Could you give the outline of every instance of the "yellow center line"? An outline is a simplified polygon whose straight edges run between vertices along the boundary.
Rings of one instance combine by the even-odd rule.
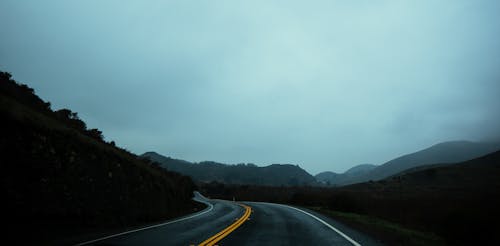
[[[228,235],[235,230],[245,222],[249,217],[251,213],[251,207],[248,206],[243,204],[238,204],[241,206],[245,208],[245,212],[242,217],[241,217],[235,222],[223,230],[214,235],[201,243],[197,246],[212,246],[214,245]]]

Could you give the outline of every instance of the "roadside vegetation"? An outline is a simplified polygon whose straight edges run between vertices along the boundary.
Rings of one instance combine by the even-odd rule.
[[[190,178],[176,173],[167,171],[156,164],[141,158],[117,146],[113,141],[109,142],[104,141],[102,133],[99,129],[89,129],[76,113],[68,109],[52,110],[49,103],[42,100],[27,86],[14,81],[9,73],[0,72],[0,160],[2,171],[0,175],[4,217],[3,223],[8,227],[6,235],[13,238],[22,239],[23,243],[42,245],[47,244],[53,245],[64,239],[86,233],[127,227],[172,218],[192,211],[198,207],[191,199],[195,186]]]
[[[388,245],[410,245],[421,246],[444,245],[447,243],[440,237],[433,233],[419,231],[412,229],[406,228],[399,224],[371,216],[352,213],[341,212],[318,207],[310,207],[311,209],[331,217],[347,225],[357,229],[369,235],[373,235],[377,239],[382,241]]]

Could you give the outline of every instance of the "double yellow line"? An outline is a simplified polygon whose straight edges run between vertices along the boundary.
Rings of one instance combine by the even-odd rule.
[[[241,206],[245,208],[245,212],[242,217],[241,217],[235,222],[223,230],[214,235],[208,239],[199,244],[198,246],[212,246],[214,245],[228,235],[235,230],[245,222],[249,217],[251,213],[251,207],[248,206],[243,204],[238,204]]]

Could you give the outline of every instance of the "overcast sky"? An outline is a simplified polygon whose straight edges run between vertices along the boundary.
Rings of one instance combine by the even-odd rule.
[[[77,112],[89,127],[102,129],[106,138],[137,154],[152,150],[175,158],[193,161],[210,160],[227,163],[254,163],[261,166],[276,163],[296,163],[313,174],[327,170],[341,172],[360,163],[380,164],[400,155],[412,152],[443,141],[492,139],[500,135],[500,1],[463,0],[435,1],[268,1],[193,1],[118,1],[87,0],[38,1],[0,0],[0,70],[11,72],[15,79],[34,88],[37,94],[52,104],[52,109],[69,108]]]

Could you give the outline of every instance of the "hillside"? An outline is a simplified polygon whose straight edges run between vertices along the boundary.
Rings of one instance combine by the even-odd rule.
[[[343,173],[340,174],[328,171],[319,173],[315,177],[317,181],[328,186],[336,186],[344,184],[349,182],[353,179],[361,176],[366,174],[378,166],[371,164],[360,164],[349,169]]]
[[[314,176],[317,182],[328,185],[335,185],[337,184],[339,179],[342,179],[343,174],[341,174],[329,171],[325,171],[317,174]]]
[[[348,169],[345,173],[346,175],[355,176],[363,175],[364,174],[372,170],[378,166],[371,164],[361,164]]]
[[[387,186],[395,183],[402,183],[406,186],[432,187],[467,188],[472,192],[478,188],[485,189],[492,192],[500,192],[500,150],[465,162],[443,165],[445,164],[431,164],[407,170],[387,179],[382,180]]]
[[[190,178],[165,170],[126,151],[116,147],[114,142],[106,143],[98,129],[88,129],[83,121],[73,112],[67,109],[52,111],[49,103],[42,100],[27,86],[15,82],[8,73],[0,72],[0,115],[1,121],[0,134],[1,192],[3,196],[4,222],[8,227],[6,234],[13,237],[23,236],[27,243],[34,243],[38,245],[53,244],[57,241],[84,233],[100,231],[111,228],[121,228],[175,217],[191,211],[195,206],[191,200],[194,185]]]
[[[344,184],[350,184],[364,182],[372,180],[380,180],[396,174],[405,170],[434,163],[447,164],[455,163],[469,160],[496,151],[500,149],[500,142],[481,142],[459,141],[451,141],[437,144],[423,150],[396,158],[381,165],[375,168],[369,172],[361,176],[349,180]]]
[[[259,167],[252,164],[244,164],[230,165],[207,161],[198,163],[192,163],[185,161],[163,156],[154,152],[148,152],[141,155],[161,164],[161,166],[169,170],[178,172],[191,177],[195,180],[201,182],[216,182],[228,184],[249,184],[258,185],[285,186],[308,185],[316,183],[314,177],[298,166],[287,164],[275,164],[263,167]]]
[[[348,186],[341,188],[338,194],[347,199],[347,204],[353,207],[355,211],[373,215],[406,224],[422,230],[432,231],[448,239],[450,244],[457,245],[485,244],[498,241],[490,237],[500,230],[498,223],[500,216],[500,167],[500,150],[481,157],[455,164],[429,164],[426,169],[409,171],[393,177],[376,182],[370,182]],[[338,204],[330,204],[336,209],[342,209],[343,205]],[[394,213],[395,209],[399,213]]]

